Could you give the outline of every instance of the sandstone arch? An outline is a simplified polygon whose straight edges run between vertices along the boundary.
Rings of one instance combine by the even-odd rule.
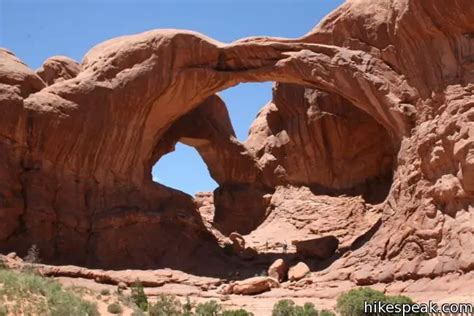
[[[53,74],[50,87],[9,52],[1,51],[0,78],[0,173],[4,180],[0,188],[0,250],[24,251],[35,241],[43,250],[47,261],[106,266],[122,265],[147,267],[169,265],[190,269],[193,262],[184,260],[197,252],[216,254],[215,240],[205,231],[190,196],[153,184],[148,169],[164,149],[161,144],[180,119],[215,98],[214,94],[239,82],[272,81],[323,90],[333,96],[339,96],[375,119],[389,134],[397,154],[393,185],[384,207],[383,225],[368,244],[335,265],[334,269],[359,268],[349,276],[359,282],[438,275],[455,270],[472,271],[474,256],[462,248],[472,249],[473,160],[472,155],[472,56],[473,10],[468,0],[453,1],[444,11],[445,1],[431,1],[432,5],[409,0],[377,1],[349,1],[305,37],[293,40],[265,38],[252,38],[225,45],[196,33],[172,30],[153,31],[108,41],[92,49],[85,57],[78,74],[69,72],[67,80],[57,80],[61,75]],[[223,182],[253,182],[255,161],[244,155],[238,161],[246,161],[246,173],[230,174],[216,168],[213,175]],[[241,149],[239,144],[227,143],[226,159],[233,160],[233,152]],[[219,136],[211,134],[197,137],[181,137],[199,148],[196,140]],[[383,267],[393,264],[390,276],[383,275]],[[363,264],[380,270],[364,270]]]
[[[65,115],[59,124],[58,130],[65,128],[62,124],[80,127],[82,118],[100,119],[104,125],[104,138],[95,140],[102,144],[78,144],[71,139],[70,144],[78,147],[70,150],[83,153],[90,152],[91,160],[98,151],[92,154],[91,149],[105,147],[106,152],[127,133],[135,138],[127,138],[114,160],[125,161],[127,165],[116,166],[98,155],[95,166],[81,163],[74,166],[75,158],[68,162],[68,168],[83,172],[104,173],[100,165],[104,164],[116,174],[140,183],[145,173],[142,167],[161,136],[173,121],[197,106],[209,96],[239,82],[276,80],[282,82],[293,82],[336,92],[366,111],[389,129],[396,142],[409,133],[410,119],[402,110],[404,101],[414,103],[415,93],[404,82],[402,76],[398,75],[382,62],[361,51],[352,51],[340,48],[309,44],[289,44],[270,41],[263,43],[244,42],[226,46],[194,33],[182,33],[175,31],[152,31],[141,35],[126,37],[104,43],[93,49],[86,55],[82,71],[78,77],[49,87],[25,100],[26,107],[45,107],[55,98],[56,108]],[[106,125],[120,125],[125,130],[120,133]],[[132,146],[138,153],[133,157],[126,157]],[[45,153],[54,156],[54,148],[49,149],[46,142]]]
[[[157,198],[159,203],[153,209],[170,207],[168,202],[191,210],[191,201],[185,202],[186,197],[175,198],[176,192],[155,188],[149,177],[149,169],[156,158],[156,148],[173,122],[199,105],[207,98],[220,90],[240,82],[277,80],[319,87],[341,94],[369,113],[387,127],[396,143],[409,132],[410,120],[401,110],[403,102],[413,102],[416,94],[404,83],[403,79],[382,62],[361,51],[351,51],[339,47],[301,43],[288,43],[274,39],[253,42],[249,40],[228,45],[221,44],[196,33],[170,30],[150,32],[111,40],[95,47],[85,57],[81,71],[76,77],[55,83],[25,97],[18,118],[18,130],[28,131],[28,139],[20,139],[15,130],[7,130],[6,135],[25,147],[26,151],[22,158],[29,167],[25,182],[34,186],[23,190],[34,192],[44,185],[50,188],[33,197],[36,211],[30,210],[30,214],[43,213],[45,223],[51,230],[46,239],[35,232],[35,228],[16,227],[27,231],[23,247],[32,239],[42,239],[47,242],[58,238],[58,222],[65,226],[82,225],[81,232],[64,232],[71,238],[79,238],[86,249],[95,240],[94,233],[98,220],[114,227],[119,211],[125,221],[133,213],[145,214]],[[247,173],[246,183],[253,182],[257,173],[247,171],[255,169],[255,161],[245,156],[233,157],[233,151],[240,151],[239,144],[229,143],[228,159],[248,160],[243,165],[247,172],[216,176],[223,184]],[[92,213],[81,219],[80,210],[75,214],[65,211],[75,202],[61,202],[73,196],[78,205]],[[59,245],[46,256],[58,257],[55,252],[70,253],[69,246]],[[48,210],[53,204],[65,204],[52,211]],[[61,135],[61,146],[57,146],[57,135]],[[97,200],[98,196],[106,196],[104,201]],[[93,254],[86,261],[95,259]],[[131,198],[137,202],[125,202]],[[21,219],[26,215],[18,212]]]

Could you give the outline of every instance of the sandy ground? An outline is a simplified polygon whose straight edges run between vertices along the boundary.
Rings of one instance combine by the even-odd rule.
[[[353,283],[346,281],[335,282],[337,283],[313,284],[301,289],[290,289],[288,284],[283,283],[282,287],[257,295],[250,296],[240,295],[226,295],[218,294],[216,290],[203,290],[195,286],[182,284],[165,284],[159,287],[148,287],[144,289],[151,302],[159,295],[174,295],[184,303],[187,297],[194,303],[198,303],[215,300],[227,309],[235,309],[242,308],[262,316],[271,315],[271,311],[274,304],[281,299],[290,298],[298,304],[303,304],[310,301],[320,310],[325,309],[334,310],[338,296],[353,287]],[[424,280],[401,282],[396,282],[389,284],[378,284],[370,286],[390,294],[401,294],[406,295],[421,303],[432,301],[440,304],[445,303],[474,303],[474,292],[473,273],[460,277],[455,283],[448,284],[446,281],[444,288],[442,278],[438,280]],[[66,287],[72,286],[91,290],[85,297],[96,302],[102,315],[109,315],[106,308],[109,304],[119,300],[116,293],[118,286],[97,283],[93,280],[80,278],[58,277],[58,281]],[[131,315],[132,309],[123,305],[124,311],[123,315]],[[111,295],[107,296],[99,295],[102,289],[109,289]],[[124,290],[125,296],[130,294],[130,290]],[[423,291],[416,291],[423,286],[426,285]],[[432,287],[430,291],[426,289]]]

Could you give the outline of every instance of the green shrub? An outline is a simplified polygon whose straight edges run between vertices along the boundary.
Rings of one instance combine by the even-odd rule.
[[[335,313],[331,311],[326,310],[322,310],[319,312],[319,316],[335,316]]]
[[[143,285],[139,282],[137,281],[136,283],[132,285],[131,291],[131,295],[132,299],[136,306],[140,308],[141,310],[146,311],[148,308],[148,300],[146,294],[144,293],[144,289]]]
[[[109,313],[114,314],[119,314],[123,311],[121,306],[117,303],[113,303],[109,305],[108,304],[107,310]]]
[[[117,299],[120,304],[124,306],[131,307],[129,308],[137,307],[138,309],[138,306],[136,306],[131,296],[123,294],[124,293],[117,293]]]
[[[15,314],[24,314],[60,316],[64,315],[79,316],[87,315],[92,316],[99,315],[96,305],[84,300],[71,291],[63,289],[60,284],[51,279],[45,278],[34,274],[17,272],[10,270],[0,270],[0,284],[3,284],[0,288],[0,307],[4,303],[8,303],[13,311],[19,311]]]
[[[75,315],[100,315],[97,311],[96,305],[81,299],[70,292],[63,291],[59,285],[49,294],[47,294],[50,313],[52,316]]]
[[[144,316],[146,315],[145,312],[138,308],[135,308],[131,315],[132,316]]]
[[[8,310],[7,306],[0,306],[0,316],[8,316]]]
[[[225,311],[220,315],[225,316],[253,316],[253,313],[247,311],[243,309],[239,309],[237,310],[227,310]]]
[[[314,304],[312,303],[305,303],[301,312],[299,312],[300,310],[298,306],[297,308],[298,313],[296,314],[301,316],[305,315],[306,316],[317,316],[318,314],[318,312],[315,308]]]
[[[379,291],[372,289],[368,287],[363,287],[361,288],[353,289],[346,293],[340,296],[337,301],[337,309],[342,316],[361,316],[365,315],[364,310],[364,302],[370,303],[377,301],[388,303],[396,304],[413,304],[414,302],[412,299],[406,296],[387,296],[383,293]],[[401,315],[401,313],[399,314],[394,313],[393,316]],[[420,316],[424,314],[416,314]],[[413,315],[411,314],[405,314],[408,315]]]
[[[272,316],[318,316],[318,312],[315,308],[313,303],[306,303],[302,306],[296,305],[293,300],[284,299],[286,300],[281,300],[276,303],[273,308],[272,312]]]
[[[370,303],[377,301],[384,301],[386,297],[382,292],[373,289],[368,287],[363,287],[361,288],[353,289],[348,292],[341,295],[337,300],[337,311],[343,316],[364,316],[364,302]]]
[[[101,295],[106,296],[110,295],[110,290],[108,289],[102,289],[100,292]]]
[[[193,311],[193,304],[190,300],[188,296],[186,298],[186,303],[182,305],[183,316],[192,316],[193,314],[192,309]]]
[[[36,263],[40,263],[40,253],[39,249],[36,244],[33,244],[28,250],[27,254],[24,259],[25,262],[32,264]]]
[[[155,304],[149,304],[148,309],[150,316],[182,316],[182,307],[180,301],[176,297],[172,296],[161,295],[158,300]]]
[[[222,309],[221,305],[216,302],[215,300],[211,300],[211,301],[203,303],[198,304],[194,313],[198,316],[217,316]]]
[[[386,302],[394,304],[414,304],[414,301],[410,298],[406,296],[400,295],[396,295],[398,296],[386,296]]]
[[[21,270],[23,272],[33,274],[38,274],[38,272],[34,265],[41,262],[40,257],[40,252],[38,247],[34,244],[28,249],[27,254],[24,258],[24,264]]]
[[[272,312],[272,316],[288,316],[293,315],[293,313],[295,305],[294,301],[290,300],[279,300],[273,307]]]
[[[400,295],[396,295],[398,296],[386,296],[385,302],[395,304],[414,304],[415,302],[410,298],[406,296]],[[404,315],[409,316],[428,316],[428,313],[407,313]],[[396,316],[401,316],[404,314],[402,313],[394,313],[391,315]]]

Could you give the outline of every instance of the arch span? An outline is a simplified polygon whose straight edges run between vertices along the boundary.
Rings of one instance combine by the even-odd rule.
[[[400,75],[379,59],[365,52],[338,47],[274,39],[242,41],[227,45],[217,42],[198,33],[172,30],[159,30],[110,40],[95,47],[86,55],[82,72],[76,78],[53,85],[27,98],[26,105],[32,107],[48,107],[50,99],[54,97],[56,110],[65,114],[55,127],[59,131],[66,125],[76,130],[70,135],[75,138],[79,132],[91,133],[88,138],[92,143],[70,142],[70,151],[88,157],[85,165],[73,158],[66,162],[70,168],[93,173],[99,178],[105,177],[107,172],[140,183],[148,177],[150,164],[155,159],[153,152],[167,130],[176,120],[197,107],[215,93],[242,82],[274,81],[297,84],[336,93],[367,113],[388,130],[397,145],[403,136],[408,134],[411,127],[410,110],[417,97],[415,92]],[[81,129],[84,120],[101,120],[101,137],[97,137],[97,130]],[[45,142],[42,150],[52,161],[57,150],[55,144]],[[114,159],[98,154],[102,151],[116,152]]]

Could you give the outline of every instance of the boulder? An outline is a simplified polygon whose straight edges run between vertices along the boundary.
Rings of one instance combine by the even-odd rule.
[[[300,262],[294,266],[290,267],[289,271],[288,272],[288,279],[291,281],[297,281],[302,279],[307,276],[310,272],[310,270],[308,266],[304,263]]]
[[[284,260],[280,258],[279,258],[272,263],[268,269],[268,276],[269,276],[281,282],[282,281],[286,278],[286,275],[288,271],[288,267]]]
[[[279,282],[275,279],[271,277],[255,277],[244,280],[235,282],[232,286],[230,291],[234,294],[251,295],[259,294],[268,291],[272,288],[276,288],[279,287]]]
[[[117,284],[117,288],[120,290],[126,290],[127,288],[127,284],[124,282],[120,282]]]
[[[12,252],[8,254],[7,253],[6,257],[13,260],[17,259],[17,255],[16,252]]]
[[[333,255],[337,249],[339,244],[339,239],[332,235],[318,238],[302,240],[292,241],[292,243],[296,248],[297,253],[309,257],[315,257],[321,259],[325,259]]]

